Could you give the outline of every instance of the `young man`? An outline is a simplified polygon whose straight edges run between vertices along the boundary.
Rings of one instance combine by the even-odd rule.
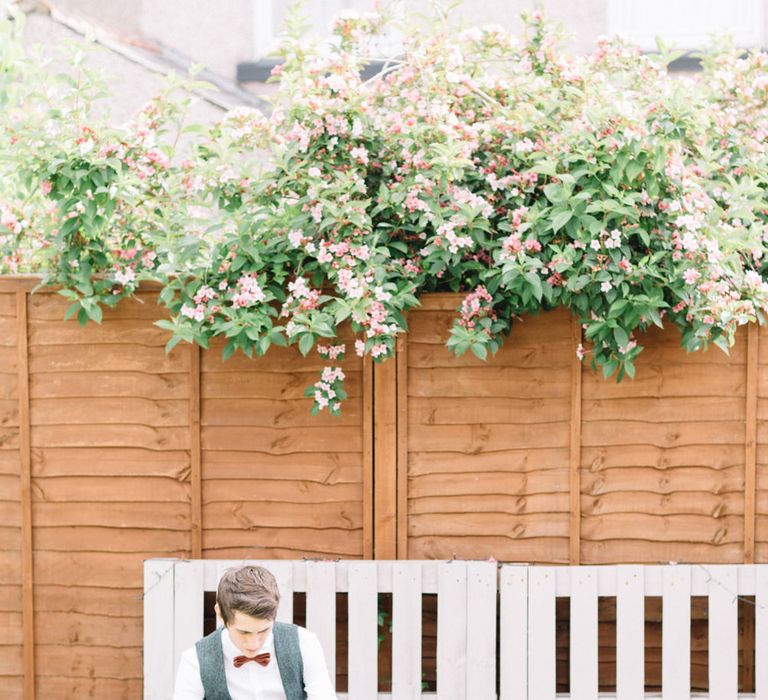
[[[225,625],[199,641],[183,653],[177,675],[173,700],[336,700],[319,640],[305,628],[276,621],[279,599],[279,592],[275,578],[267,569],[257,566],[244,566],[226,571],[219,582],[215,610]]]

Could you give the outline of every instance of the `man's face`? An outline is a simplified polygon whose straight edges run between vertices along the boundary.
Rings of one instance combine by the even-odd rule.
[[[232,618],[227,625],[230,637],[239,650],[246,656],[253,657],[258,654],[268,638],[273,626],[274,620],[253,617],[238,611],[234,611]]]

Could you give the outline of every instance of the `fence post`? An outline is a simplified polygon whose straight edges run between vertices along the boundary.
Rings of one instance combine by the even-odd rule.
[[[27,291],[17,291],[16,296],[17,391],[18,398],[20,503],[21,517],[20,529],[21,535],[22,631],[23,700],[34,700],[36,675],[35,664],[33,534],[31,481],[31,434],[29,380],[28,323]]]

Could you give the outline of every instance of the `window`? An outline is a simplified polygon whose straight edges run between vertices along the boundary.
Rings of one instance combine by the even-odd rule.
[[[267,56],[277,48],[286,15],[291,4],[291,0],[253,0],[253,23],[254,46],[253,59],[258,60]],[[302,6],[307,25],[307,36],[315,40],[329,36],[333,19],[346,10],[353,10],[362,14],[373,10],[374,0],[309,0]],[[400,43],[394,34],[382,43],[382,50],[389,54],[396,53]]]
[[[617,33],[626,37],[646,50],[656,49],[656,36],[660,37],[673,48],[686,50],[706,48],[713,35],[731,34],[739,47],[762,47],[764,41],[762,0],[608,0],[608,21],[610,33]]]

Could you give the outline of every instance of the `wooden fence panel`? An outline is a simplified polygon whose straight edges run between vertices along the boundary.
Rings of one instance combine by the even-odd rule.
[[[568,488],[571,344],[567,314],[559,310],[517,322],[503,348],[485,363],[468,353],[456,359],[444,346],[460,298],[454,295],[436,295],[410,316],[407,355],[407,466],[407,500],[407,558],[484,558],[490,555],[500,560],[567,562],[569,555],[569,509]]]
[[[323,366],[330,364],[316,353],[303,359],[294,348],[274,348],[257,362],[239,354],[225,361],[221,357],[222,345],[216,341],[202,357],[201,406],[203,554],[210,558],[296,558],[300,557],[357,558],[371,555],[364,551],[363,483],[370,465],[370,451],[366,452],[363,401],[370,387],[363,384],[362,362],[350,348],[341,366],[347,376],[345,383],[349,396],[342,407],[342,416],[337,419],[325,412],[311,417],[312,400],[304,397],[304,389],[319,379]]]
[[[399,558],[461,558],[554,563],[594,563],[675,561],[720,562],[768,561],[768,331],[741,332],[729,357],[714,348],[704,353],[684,353],[675,330],[647,334],[634,381],[604,380],[587,367],[575,375],[573,323],[562,309],[517,322],[503,350],[484,364],[469,354],[457,359],[443,347],[460,296],[436,294],[410,315],[410,334],[401,340],[397,371],[378,372],[380,392],[391,391],[387,416],[396,415],[396,439],[386,439],[387,491],[378,493],[379,514],[374,518],[374,428],[381,412],[374,404],[370,371],[350,352],[344,364],[350,396],[339,419],[309,415],[310,400],[302,395],[324,364],[318,354],[307,358],[279,349],[255,361],[238,355],[223,363],[219,346],[199,354],[199,370],[189,346],[165,353],[166,334],[151,323],[162,314],[150,289],[106,314],[102,325],[62,321],[68,302],[49,292],[27,297],[32,539],[34,546],[34,602],[38,625],[53,623],[54,633],[36,641],[38,696],[55,700],[79,694],[133,700],[141,688],[141,560],[148,557],[202,555],[209,558],[371,558],[378,527]],[[23,651],[21,432],[19,428],[16,293],[32,284],[0,285],[0,508],[0,685],[22,693]],[[661,627],[657,623],[646,640],[649,663],[660,669]],[[704,678],[703,651],[694,646],[693,680]],[[694,609],[693,634],[701,632],[706,611]],[[505,683],[528,682],[504,673]]]
[[[746,360],[746,334],[741,332],[729,357],[716,348],[701,353],[687,353],[679,347],[679,334],[671,329],[661,333],[655,329],[639,340],[645,349],[638,359],[636,379],[617,383],[591,371],[584,371],[582,418],[582,563],[603,563],[677,561],[726,563],[744,561],[744,460]]]
[[[41,294],[29,298],[29,346],[36,601],[36,617],[47,633],[37,642],[38,696],[54,699],[84,696],[133,698],[141,684],[142,561],[153,556],[190,556],[190,522],[188,382],[189,352],[181,346],[168,355],[163,348],[168,336],[151,322],[162,315],[151,294],[141,294],[139,300],[124,302],[99,325],[62,321],[69,302],[55,295]]]

